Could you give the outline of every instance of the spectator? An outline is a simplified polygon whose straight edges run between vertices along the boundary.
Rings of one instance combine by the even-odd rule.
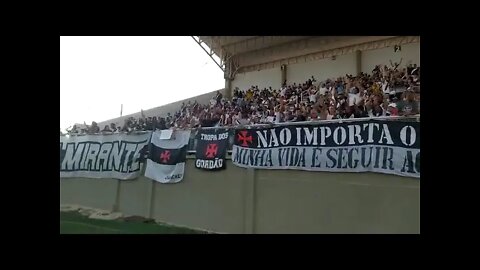
[[[77,134],[79,133],[79,129],[78,129],[77,125],[72,125],[74,126],[70,129],[67,128],[66,130],[68,134]]]
[[[132,123],[130,119],[125,119],[124,122],[124,124],[120,131],[121,132],[130,132],[132,129],[129,127],[133,124]]]
[[[414,115],[419,113],[419,102],[415,100],[415,96],[413,92],[409,90],[409,91],[406,92],[406,96],[405,100],[402,100],[396,103],[396,107],[398,108],[398,112],[400,116],[405,116]]]
[[[335,91],[337,95],[341,95],[344,94],[344,85],[343,81],[339,78],[339,80],[338,78],[335,84]]]
[[[196,101],[182,104],[178,111],[163,116],[145,117],[142,110],[140,119],[130,118],[126,119],[123,128],[112,123],[109,128],[105,127],[103,131],[128,132],[136,130],[151,130],[173,128],[192,128],[200,126],[219,126],[244,125],[260,123],[278,123],[290,121],[325,120],[344,118],[360,118],[369,116],[373,117],[416,114],[420,112],[420,67],[414,64],[400,70],[400,63],[390,63],[391,67],[376,65],[371,74],[360,73],[357,77],[347,74],[334,80],[328,79],[314,86],[315,80],[313,76],[304,83],[288,85],[285,82],[279,90],[271,87],[261,89],[253,85],[245,91],[235,88],[232,100],[226,100],[218,90],[209,104],[200,104]],[[94,134],[100,131],[96,123],[92,121],[92,125],[84,129],[74,126],[68,133],[85,133]]]
[[[354,106],[354,118],[361,118],[368,117],[368,112],[363,100],[358,103],[360,104]]]
[[[318,94],[322,96],[326,95],[326,94],[328,90],[325,83],[322,83],[320,89],[319,88]]]
[[[102,133],[110,133],[113,131],[111,130],[109,125],[105,125],[104,130],[103,128]]]
[[[100,133],[100,129],[95,121],[92,121],[92,125],[90,126],[86,125],[86,123],[84,123],[86,127],[87,131],[87,134],[95,134]]]
[[[168,129],[167,128],[166,123],[166,119],[162,117],[161,117],[158,122],[158,124],[157,128],[160,130]]]
[[[319,114],[317,110],[318,109],[313,108],[311,110],[310,108],[310,113],[308,118],[306,119],[309,120],[313,121],[315,120],[319,120],[320,118]]]
[[[328,109],[328,113],[326,118],[327,120],[338,119],[338,114],[337,116],[336,110],[334,106],[330,106]]]
[[[394,64],[393,65],[392,60],[390,60],[390,63],[394,71],[398,70],[397,69],[400,65],[403,60],[403,58],[401,58],[399,63],[394,62],[396,63]]]
[[[420,67],[416,67],[418,66],[415,64],[414,64],[410,74],[411,75],[415,76],[419,76],[420,72]]]
[[[294,109],[286,111],[284,119],[285,122],[290,122],[294,120],[294,116],[292,112],[293,110]]]
[[[341,118],[346,119],[350,118],[354,118],[355,117],[354,114],[354,109],[353,107],[355,106],[349,106],[349,105],[345,103],[344,106],[344,111],[342,115],[341,114]]]
[[[374,103],[373,108],[370,110],[369,115],[371,117],[378,117],[385,116],[385,114],[384,110],[380,104],[381,103]]]
[[[390,103],[387,108],[387,110],[386,115],[389,116],[398,116],[398,110],[396,104],[397,103]]]
[[[223,95],[219,92],[221,91],[217,91],[215,98],[216,102],[216,104],[219,104],[223,97]]]
[[[360,101],[360,91],[358,87],[353,87],[349,90],[348,97],[348,106],[353,106],[358,103],[357,102],[359,99]]]
[[[292,120],[295,122],[300,122],[305,121],[307,120],[305,116],[303,114],[301,109],[299,108],[297,108],[296,111],[296,115],[294,119]]]

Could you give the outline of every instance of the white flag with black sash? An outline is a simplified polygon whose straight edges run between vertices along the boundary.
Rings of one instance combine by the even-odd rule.
[[[187,149],[190,136],[190,130],[182,131],[184,130],[177,130],[170,134],[171,130],[163,130],[161,131],[157,131],[152,134],[151,143],[145,174],[146,177],[162,183],[175,183],[180,182],[183,178],[184,174]],[[167,135],[169,136],[162,136],[162,132]]]

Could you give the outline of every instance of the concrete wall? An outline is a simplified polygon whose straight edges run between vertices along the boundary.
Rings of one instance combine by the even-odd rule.
[[[236,89],[234,88],[237,87],[241,90],[246,90],[253,85],[258,85],[259,89],[267,88],[271,86],[274,89],[279,89],[282,83],[281,78],[281,68],[273,68],[271,69],[266,69],[264,70],[237,74],[232,82],[232,89]]]
[[[115,207],[117,196],[117,189],[120,181],[112,179],[97,179],[75,178],[65,178],[60,180],[60,202],[66,204],[77,204],[102,209],[113,210]]]
[[[293,232],[310,233],[418,233],[420,221],[420,207],[419,180],[403,177],[371,173],[337,173],[301,172],[290,170],[283,171],[277,170],[260,170],[256,178],[256,192],[255,233],[289,233]]]
[[[415,64],[420,65],[420,43],[412,43],[408,44],[401,45],[401,51],[394,52],[394,47],[388,47],[380,49],[372,50],[367,50],[362,52],[362,71],[370,74],[376,65],[386,65],[390,67],[390,59],[394,64],[395,62],[399,63],[401,58],[403,58],[401,65],[402,68],[409,64]]]
[[[174,185],[168,185],[155,183],[153,217],[157,220],[161,220],[176,224],[197,228],[201,228],[213,231],[221,232],[242,233],[244,230],[244,208],[245,204],[244,199],[246,191],[245,184],[246,170],[235,166],[231,163],[227,164],[229,170],[226,170],[214,173],[197,169],[194,167],[194,159],[190,159],[187,163],[184,181]]]
[[[200,104],[209,104],[210,98],[211,100],[218,90],[225,96],[225,89],[219,89],[214,91],[182,100],[164,105],[150,109],[144,110],[145,117],[154,117],[152,116],[161,117],[166,117],[168,112],[169,113],[173,114],[181,109],[181,105],[183,102],[188,103],[189,100],[192,104],[196,100]],[[115,123],[118,127],[118,125],[123,126],[125,119],[130,117],[141,118],[141,112],[136,112],[138,113],[131,114],[116,118],[103,121],[98,123],[101,129],[103,129],[105,125],[109,125],[111,123]]]
[[[313,61],[287,65],[287,83],[291,84],[296,83],[303,83],[313,75],[319,82],[329,78],[333,78],[343,76],[347,74],[357,75],[357,61],[355,52],[348,54],[336,56],[336,59],[329,58]],[[410,63],[420,65],[420,43],[411,43],[401,45],[402,50],[398,52],[394,52],[393,46],[380,49],[367,50],[361,51],[361,62],[359,66],[361,72],[371,73],[376,64],[386,65],[390,66],[390,59],[393,63],[400,62],[401,57],[403,60],[400,67],[404,67]],[[232,83],[233,88],[238,87],[242,90],[246,90],[252,85],[257,85],[261,88],[272,86],[273,89],[279,89],[282,82],[282,72],[280,68],[272,68],[258,71],[237,74],[235,79]]]
[[[375,173],[343,173],[311,172],[292,170],[256,170],[239,168],[228,161],[226,171],[210,172],[194,168],[194,159],[187,159],[186,171],[184,180],[177,184],[160,184],[143,177],[133,180],[91,179],[60,179],[60,203],[65,204],[76,204],[110,210],[117,210],[129,215],[140,215],[173,224],[225,233],[420,233],[420,183],[418,179]]]
[[[321,81],[325,80],[329,78],[333,78],[343,76],[348,73],[349,74],[356,75],[356,65],[355,54],[348,54],[346,55],[337,56],[335,60],[327,59],[323,59],[318,61],[306,62],[307,63],[292,64],[287,66],[287,83],[291,84],[296,83],[303,83],[306,81],[313,75],[317,81]]]

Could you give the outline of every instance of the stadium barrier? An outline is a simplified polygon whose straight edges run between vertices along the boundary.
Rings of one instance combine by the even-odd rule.
[[[142,176],[134,180],[66,178],[60,180],[60,204],[74,204],[120,212],[126,215],[138,215],[177,225],[224,233],[420,233],[420,180],[413,178],[375,173],[337,173],[290,170],[261,170],[240,168],[232,164],[229,155],[226,170],[213,172],[196,169],[194,156],[188,154],[183,182],[175,184],[161,184]],[[344,119],[335,121],[360,121],[363,119]],[[409,117],[409,121],[419,121],[419,117]],[[393,121],[404,118],[387,117]]]

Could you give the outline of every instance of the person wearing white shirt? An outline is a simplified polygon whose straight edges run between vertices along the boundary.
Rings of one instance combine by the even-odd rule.
[[[328,90],[325,85],[326,84],[322,84],[320,88],[318,93],[321,95],[325,95]]]
[[[310,90],[309,91],[309,101],[315,103],[317,99],[317,92],[314,88]]]
[[[348,102],[349,106],[354,106],[360,100],[360,96],[358,88],[354,87],[352,87],[349,91],[348,98]]]

